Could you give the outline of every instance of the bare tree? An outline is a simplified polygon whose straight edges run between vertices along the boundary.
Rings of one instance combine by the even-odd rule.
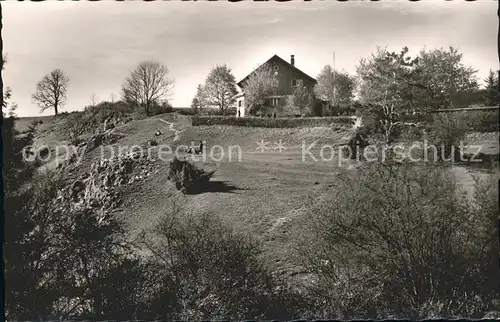
[[[393,141],[394,134],[397,129],[401,124],[399,120],[399,114],[396,110],[396,104],[394,98],[389,102],[387,100],[389,90],[386,88],[384,101],[382,105],[382,116],[380,120],[384,134],[385,145],[387,149]],[[396,74],[394,71],[393,76],[393,84],[396,84]]]
[[[96,106],[97,103],[96,96],[95,94],[92,94],[89,101],[91,107],[92,106]]]
[[[43,77],[41,81],[37,82],[36,91],[32,96],[33,101],[38,105],[42,112],[50,108],[54,108],[55,115],[57,116],[59,108],[63,106],[66,101],[66,97],[67,89],[69,82],[69,78],[63,71],[59,69],[55,69],[49,74]]]
[[[122,86],[122,95],[125,101],[143,108],[148,116],[151,108],[154,104],[158,104],[161,99],[165,99],[169,97],[173,88],[174,81],[168,78],[168,68],[157,61],[144,61],[137,66],[125,80],[124,84]]]

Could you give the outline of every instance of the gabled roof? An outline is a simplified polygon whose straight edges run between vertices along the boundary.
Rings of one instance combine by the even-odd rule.
[[[264,63],[262,64],[253,71],[240,81],[236,84],[241,88],[242,88],[244,83],[250,76],[253,73],[264,65],[270,62],[271,60],[276,59],[291,68],[303,75],[306,78],[316,83],[316,79],[310,76],[296,67],[291,64],[287,61],[275,54],[269,59]]]

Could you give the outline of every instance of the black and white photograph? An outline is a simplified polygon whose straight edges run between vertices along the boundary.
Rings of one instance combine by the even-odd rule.
[[[0,1],[0,43],[2,103],[3,280],[4,320],[13,321],[223,321],[493,319],[500,319],[499,169],[499,72],[499,2],[494,0],[460,1],[431,0],[329,1],[275,0],[55,1]]]

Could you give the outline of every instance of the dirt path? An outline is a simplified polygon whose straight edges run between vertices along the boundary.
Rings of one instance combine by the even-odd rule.
[[[177,142],[180,138],[180,134],[185,131],[183,130],[178,130],[174,129],[174,127],[175,123],[167,121],[164,120],[160,118],[159,120],[164,123],[168,125],[169,125],[169,130],[174,132],[175,136],[174,137],[173,142]]]

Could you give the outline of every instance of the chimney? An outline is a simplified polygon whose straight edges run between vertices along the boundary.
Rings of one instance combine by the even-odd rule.
[[[291,65],[294,66],[295,66],[295,60],[294,55],[291,55]]]

